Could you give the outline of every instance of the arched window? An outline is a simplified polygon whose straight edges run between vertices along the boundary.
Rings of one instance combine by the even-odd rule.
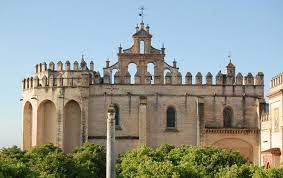
[[[140,41],[140,54],[144,54],[145,52],[145,46],[144,41]]]
[[[226,128],[228,128],[232,126],[233,115],[233,111],[232,108],[228,107],[225,107],[223,111],[224,126]]]
[[[114,104],[115,114],[115,125],[118,126],[120,125],[120,120],[119,107],[117,104]]]
[[[167,110],[167,128],[175,128],[176,126],[176,111],[174,107],[168,107]]]

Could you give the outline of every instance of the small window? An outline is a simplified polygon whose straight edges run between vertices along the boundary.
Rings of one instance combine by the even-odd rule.
[[[120,121],[119,108],[117,104],[114,105],[115,113],[115,125],[118,126],[120,125]]]
[[[175,128],[176,126],[176,113],[175,108],[171,107],[168,107],[167,112],[167,128]]]
[[[232,126],[233,115],[233,111],[232,108],[228,107],[225,107],[223,111],[224,126],[226,128],[231,128]]]
[[[140,41],[140,53],[143,54],[145,53],[145,46],[144,41]]]

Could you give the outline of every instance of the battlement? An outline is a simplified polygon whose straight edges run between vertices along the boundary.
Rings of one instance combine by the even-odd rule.
[[[128,71],[123,77],[119,71],[112,75],[111,67],[119,64],[117,63],[112,66],[109,66],[109,60],[107,63],[108,67],[104,68],[104,73],[102,77],[99,72],[94,72],[94,64],[92,60],[88,68],[86,61],[82,60],[80,64],[76,61],[74,62],[72,68],[69,61],[66,61],[64,67],[61,61],[57,62],[57,66],[55,69],[55,63],[50,61],[48,69],[46,63],[37,64],[35,74],[31,77],[25,78],[22,82],[22,89],[24,90],[33,88],[44,87],[73,87],[94,85],[107,84],[121,84],[125,85],[136,84],[141,84],[141,76],[137,74],[132,76]],[[148,72],[145,74],[144,81],[145,79],[144,85],[181,85],[204,86],[234,85],[241,86],[264,86],[264,74],[261,72],[254,76],[250,72],[244,77],[240,72],[235,76],[227,74],[223,74],[220,70],[213,80],[213,76],[209,71],[205,76],[199,71],[194,77],[194,83],[193,81],[193,77],[191,73],[187,72],[184,78],[184,83],[183,80],[182,75],[176,65],[175,60],[173,66],[171,66],[166,63],[169,66],[165,66],[166,69],[170,69],[164,76],[153,76]],[[162,77],[165,79],[161,80]]]
[[[47,65],[45,62],[38,64],[36,64],[35,69],[35,73],[40,73],[49,71],[50,72],[54,72],[71,71],[75,72],[80,71],[93,71],[94,69],[94,64],[92,60],[88,68],[87,64],[83,58],[82,59],[80,63],[80,65],[76,60],[73,64],[73,69],[71,65],[71,64],[68,60],[65,62],[65,66],[63,66],[63,62],[59,61],[57,63],[57,67],[56,67],[54,62],[52,61],[50,62],[48,66]]]
[[[271,83],[271,88],[273,88],[283,84],[283,73],[280,73],[280,74],[272,78]]]
[[[82,57],[80,64],[76,61],[74,62],[72,67],[70,62],[67,59],[64,66],[62,61],[57,62],[57,67],[55,67],[55,62],[51,61],[48,66],[45,62],[35,65],[35,74],[31,77],[25,78],[22,82],[22,88],[23,90],[41,87],[71,87],[84,86],[88,86],[95,83],[95,82],[100,83],[100,74],[94,71],[94,64],[92,60],[88,68],[87,64]]]

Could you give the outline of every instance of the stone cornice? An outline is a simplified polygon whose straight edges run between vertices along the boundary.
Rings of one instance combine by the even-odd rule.
[[[153,54],[155,53],[147,54],[131,53],[120,53],[122,54],[118,54],[118,58],[121,59],[126,59],[124,58],[129,59],[127,58],[131,59],[135,58],[136,59],[146,59],[151,58],[162,59],[162,61],[165,56],[165,54]]]
[[[260,132],[258,128],[205,128],[205,134],[259,134],[259,132]]]

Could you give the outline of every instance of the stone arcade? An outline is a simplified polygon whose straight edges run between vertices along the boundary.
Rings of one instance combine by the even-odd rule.
[[[224,148],[232,148],[238,150],[253,163],[260,163],[259,128],[264,99],[264,74],[260,72],[254,76],[249,72],[245,77],[240,73],[236,74],[235,66],[230,62],[226,68],[226,73],[219,72],[214,78],[211,73],[207,73],[204,79],[201,73],[197,73],[193,82],[190,71],[183,77],[179,70],[175,60],[172,65],[165,62],[165,48],[157,49],[153,47],[151,43],[152,37],[149,26],[145,26],[143,22],[136,27],[136,31],[133,35],[133,45],[128,49],[118,48],[118,62],[112,65],[107,61],[102,75],[95,71],[93,62],[88,66],[82,57],[80,64],[75,61],[72,68],[70,62],[66,61],[63,68],[63,63],[59,61],[56,68],[54,62],[37,64],[34,75],[23,80],[23,149],[29,149],[35,145],[51,142],[69,152],[83,142],[89,141],[106,145],[106,122],[108,106],[113,103],[115,108],[116,140],[116,155],[129,149],[137,147],[142,144],[155,147],[165,143],[176,145],[188,144],[195,145],[212,145]],[[137,69],[135,75],[131,75],[127,69],[130,64],[135,64]],[[154,64],[154,74],[148,73],[147,64]],[[181,83],[183,78],[185,83]]]

